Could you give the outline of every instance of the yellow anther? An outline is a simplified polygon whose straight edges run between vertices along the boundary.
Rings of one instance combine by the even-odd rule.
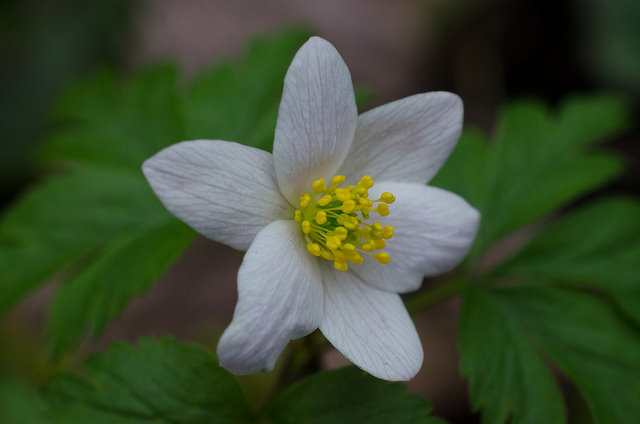
[[[394,228],[391,226],[385,226],[382,231],[384,232],[382,234],[384,239],[389,239],[393,237]]]
[[[312,186],[314,193],[318,194],[326,192],[327,189],[325,185],[325,180],[321,178],[316,180],[312,183]]]
[[[323,259],[330,260],[335,260],[335,257],[330,251],[322,249],[321,256]]]
[[[370,175],[367,175],[363,176],[358,184],[360,186],[368,189],[372,187],[373,187],[374,183],[372,178]]]
[[[381,223],[377,222],[376,221],[373,225],[372,223],[372,229],[376,231],[382,231],[383,229],[383,227]]]
[[[368,242],[363,244],[362,246],[363,250],[368,251],[370,251],[377,250],[375,241],[368,241]]]
[[[394,194],[387,192],[383,192],[380,198],[380,200],[383,202],[387,204],[391,204],[392,203],[396,200],[395,196],[392,195]]]
[[[348,230],[344,227],[336,227],[334,231],[339,234],[343,234],[346,235],[348,234]]]
[[[335,257],[336,257],[336,260],[341,261],[345,261],[346,259],[346,255],[343,251],[339,250],[337,250],[333,252]]]
[[[349,253],[353,252],[357,253],[357,249],[356,248],[353,244],[349,243],[346,243],[342,245],[342,250],[347,253]]]
[[[357,218],[347,215],[342,214],[341,217],[340,221],[345,228],[349,230],[353,230],[357,228],[359,222]]]
[[[301,226],[304,234],[309,234],[311,231],[311,223],[307,220],[303,221],[302,220]]]
[[[309,193],[305,193],[304,195],[300,197],[299,202],[300,206],[303,208],[307,207],[309,204],[311,200],[311,197]]]
[[[337,188],[335,191],[335,195],[337,199],[343,202],[344,202],[351,199],[351,193],[348,189],[344,188]]]
[[[322,250],[319,244],[315,243],[307,243],[307,248],[310,253],[315,256],[321,256],[322,252]]]
[[[334,250],[335,250],[339,249],[342,243],[339,237],[337,236],[331,236],[326,238],[326,245],[329,249]]]
[[[356,204],[354,200],[349,199],[349,200],[344,201],[342,206],[341,208],[343,212],[348,213],[352,213],[356,208]]]
[[[375,212],[379,213],[381,216],[385,216],[389,215],[389,208],[387,204],[385,203],[381,203],[375,208]]]
[[[358,203],[361,205],[369,207],[373,205],[373,201],[372,201],[369,199],[362,197],[361,196],[358,200]]]
[[[330,203],[333,199],[333,198],[331,195],[327,194],[323,196],[317,201],[318,206],[323,206],[323,207]]]
[[[347,259],[350,259],[348,260],[355,264],[359,264],[363,263],[364,260],[363,259],[359,254],[354,254],[356,255],[351,256]]]
[[[326,223],[327,219],[327,215],[326,212],[321,210],[322,211],[318,211],[315,216],[315,221],[319,224],[321,225]]]
[[[381,240],[375,240],[375,244],[376,248],[375,250],[379,250],[384,248],[386,244],[385,240],[383,239],[379,239]]]
[[[332,178],[332,185],[338,185],[344,183],[346,178],[342,175],[337,175]]]
[[[387,253],[383,252],[379,252],[372,256],[381,264],[386,264],[390,262],[390,257]]]
[[[359,186],[353,189],[353,193],[354,193],[360,196],[366,197],[366,195],[368,195],[367,189],[363,187]]]
[[[294,217],[295,222],[301,222],[302,220],[302,211],[300,210],[295,210]]]
[[[348,266],[346,261],[341,261],[335,260],[334,263],[334,267],[339,270],[342,271],[346,271],[348,270]]]

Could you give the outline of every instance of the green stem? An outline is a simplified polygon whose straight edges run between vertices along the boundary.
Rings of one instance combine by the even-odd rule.
[[[451,279],[428,290],[407,299],[406,306],[409,312],[413,314],[414,313],[426,310],[443,301],[447,300],[460,294],[464,288],[466,283],[464,276],[457,274],[451,278]]]

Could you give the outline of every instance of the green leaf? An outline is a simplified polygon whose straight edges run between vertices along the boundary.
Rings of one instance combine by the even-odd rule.
[[[623,104],[615,98],[603,96],[599,97],[576,97],[565,103],[556,114],[551,114],[544,105],[534,102],[516,102],[505,108],[499,121],[497,137],[483,150],[478,134],[461,138],[460,144],[433,184],[467,195],[482,214],[482,224],[471,255],[474,259],[498,239],[522,227],[615,178],[623,170],[621,160],[615,155],[594,151],[594,144],[614,135],[626,127],[629,120]]]
[[[575,383],[587,402],[593,415],[595,423],[636,423],[640,413],[640,357],[640,339],[637,332],[608,304],[596,296],[575,290],[539,288],[505,290],[501,295],[506,303],[511,305],[515,318],[524,323],[528,330],[548,353],[559,368]]]
[[[470,288],[465,294],[459,333],[459,346],[462,356],[460,365],[462,374],[469,378],[470,393],[474,410],[482,410],[482,418],[484,423],[505,423],[512,417],[513,423],[549,424],[565,422],[565,412],[561,394],[550,372],[543,361],[537,348],[529,338],[522,324],[512,319],[507,308],[483,290]]]
[[[543,230],[535,237],[510,260],[494,271],[496,275],[522,279],[533,278],[551,280],[563,283],[587,284],[607,291],[640,323],[640,226],[640,201],[632,198],[617,197],[599,201],[557,220]]]
[[[280,424],[294,423],[323,424],[359,423],[430,424],[442,423],[441,420],[428,416],[432,409],[431,405],[423,398],[405,393],[405,386],[400,383],[390,383],[379,380],[353,367],[348,367],[314,375],[292,386],[278,397],[267,414],[272,422]]]
[[[184,139],[184,133],[177,88],[177,69],[167,66],[162,66],[145,71],[121,83],[111,73],[102,73],[70,89],[58,106],[55,115],[61,127],[43,147],[40,158],[46,162],[67,162],[97,165],[138,172],[143,161],[161,149]]]
[[[29,424],[44,424],[49,422],[45,418],[45,412],[43,403],[37,391],[23,382],[2,376],[0,380],[0,422],[10,424],[10,423]]]
[[[506,288],[473,288],[465,298],[467,314],[463,326],[485,335],[496,333],[495,325],[517,327],[516,338],[510,342],[504,334],[501,344],[491,344],[496,355],[505,350],[513,350],[522,358],[528,358],[528,368],[532,368],[531,345],[547,354],[558,368],[572,380],[586,400],[596,424],[600,423],[627,424],[635,423],[640,415],[640,403],[636,402],[640,395],[640,342],[637,331],[606,302],[597,296],[579,291],[550,286],[522,287]],[[513,367],[510,361],[494,362],[491,368],[480,368],[484,363],[472,357],[478,352],[486,352],[481,356],[486,358],[488,346],[481,346],[496,337],[485,339],[479,335],[472,337],[467,334],[465,343],[461,344],[462,354],[466,357],[467,371],[472,377],[474,403],[479,406],[483,405],[501,413],[503,397],[490,398],[490,392],[476,389],[482,386],[482,382],[501,380]],[[548,408],[549,393],[541,390],[546,377],[531,376],[536,383],[510,388],[518,391],[511,397],[533,402],[531,408]],[[530,413],[543,413],[548,412],[535,410]]]
[[[483,134],[476,130],[466,128],[463,132],[456,147],[448,159],[443,167],[429,184],[444,188],[461,196],[470,204],[476,208],[481,208],[483,204],[484,193],[483,192],[484,188],[482,183],[487,153],[487,141]]]
[[[29,292],[57,272],[96,248],[106,245],[120,235],[151,226],[171,218],[162,208],[146,183],[141,177],[127,173],[92,169],[84,170],[52,178],[27,193],[5,214],[0,222],[0,267],[3,271],[0,277],[0,313],[5,311]]]
[[[63,285],[57,293],[51,309],[49,319],[50,349],[53,356],[57,356],[64,350],[75,345],[87,326],[91,335],[99,335],[108,322],[119,315],[132,297],[145,291],[183,251],[193,239],[195,233],[184,224],[176,220],[170,220],[148,228],[142,227],[120,236],[102,250],[97,259]]]
[[[182,343],[170,338],[143,339],[135,346],[120,344],[113,345],[108,351],[98,354],[86,361],[84,368],[85,377],[59,376],[46,388],[45,397],[51,419],[55,423],[102,423],[117,424],[152,423],[156,424],[253,423],[252,414],[234,378],[218,366],[215,359],[202,348]]]
[[[285,32],[268,40],[256,41],[250,45],[246,57],[238,64],[220,66],[196,79],[187,90],[183,101],[186,132],[186,139],[218,139],[238,142],[271,151],[275,126],[285,73],[297,50],[309,37],[308,31],[295,29]]]

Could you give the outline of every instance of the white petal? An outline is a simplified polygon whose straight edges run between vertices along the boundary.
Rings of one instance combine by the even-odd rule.
[[[423,359],[423,349],[414,325],[399,295],[370,287],[355,274],[349,271],[338,271],[332,268],[330,264],[322,264],[323,281],[325,289],[324,316],[320,329],[325,336],[345,357],[364,370],[378,378],[394,381],[405,381],[414,377],[421,367]]]
[[[236,374],[246,374],[272,370],[283,349],[290,340],[309,334],[317,328],[321,322],[323,303],[323,290],[317,261],[307,250],[297,224],[293,221],[277,221],[270,224],[258,234],[245,256],[238,275],[238,300],[232,321],[220,339],[217,350],[221,366]]]
[[[275,132],[274,147],[274,159],[278,182],[283,194],[292,204],[296,204],[300,195],[310,190],[312,181],[319,178],[331,178],[340,166],[350,148],[357,122],[357,109],[350,74],[344,61],[336,50],[329,42],[317,37],[313,37],[299,49],[289,68],[284,83],[284,88]]]
[[[415,95],[378,107],[359,116],[357,128],[351,149],[339,172],[347,176],[349,180],[356,180],[365,175],[371,175],[375,181],[394,181],[426,183],[437,173],[455,146],[461,132],[463,117],[463,105],[459,97],[454,94],[445,92],[434,92]]]
[[[456,194],[437,188],[415,183],[376,183],[370,191],[370,199],[377,199],[382,192],[392,192],[397,200],[389,206],[390,214],[379,221],[384,225],[394,226],[394,235],[386,244],[385,251],[391,256],[391,264],[419,271],[428,276],[443,273],[458,264],[467,254],[477,233],[480,217],[479,213],[464,200]]]
[[[363,255],[364,263],[356,265],[349,264],[349,269],[355,273],[364,281],[372,286],[382,290],[397,293],[406,293],[419,289],[423,281],[423,273],[418,270],[403,266],[400,266],[394,262],[388,264],[382,265],[368,255]],[[385,248],[384,251],[389,251]]]
[[[276,183],[272,155],[261,150],[231,142],[215,140],[200,140],[178,143],[163,150],[144,162],[143,171],[153,190],[168,210],[195,230],[207,237],[240,250],[246,250],[260,230],[272,221],[292,217],[292,210],[280,193]]]

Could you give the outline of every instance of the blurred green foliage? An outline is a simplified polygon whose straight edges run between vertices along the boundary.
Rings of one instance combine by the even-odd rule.
[[[566,414],[561,393],[547,362],[551,362],[575,384],[587,403],[595,423],[636,423],[640,413],[640,336],[637,312],[640,308],[640,201],[628,197],[598,200],[564,217],[541,223],[512,236],[521,245],[513,255],[512,249],[489,248],[504,237],[536,221],[588,192],[598,188],[621,173],[622,159],[598,149],[597,144],[627,128],[628,118],[624,104],[610,95],[569,98],[554,114],[539,103],[521,102],[507,106],[500,120],[496,137],[488,143],[478,131],[465,133],[452,157],[434,181],[436,185],[459,192],[482,212],[481,228],[468,263],[459,338],[462,373],[470,378],[470,393],[474,407],[482,412],[483,422],[566,423]]]
[[[173,424],[188,423],[254,423],[252,415],[233,376],[219,367],[213,357],[204,349],[178,342],[169,338],[141,339],[137,346],[116,343],[110,349],[87,360],[84,366],[85,377],[81,378],[71,375],[60,375],[46,388],[45,397],[48,408],[48,418],[55,423],[169,423]]]
[[[318,424],[362,423],[379,424],[391,423],[398,424],[441,424],[442,420],[428,416],[432,409],[431,405],[423,398],[405,393],[406,388],[404,384],[383,382],[354,367],[348,367],[314,375],[294,385],[280,395],[273,403],[267,414],[271,422],[281,424],[313,423]]]
[[[493,242],[612,180],[622,172],[623,166],[620,157],[596,149],[596,144],[620,132],[627,127],[629,118],[624,104],[616,97],[603,96],[569,99],[554,115],[540,102],[522,101],[508,105],[502,113],[493,142],[489,144],[481,134],[472,132],[465,134],[451,157],[431,184],[459,193],[482,213],[482,224],[470,256],[475,261]]]
[[[136,346],[117,344],[85,361],[85,378],[60,374],[45,390],[47,417],[54,423],[169,423],[174,424],[270,422],[274,424],[305,423],[404,423],[437,424],[443,421],[427,417],[432,408],[426,400],[414,395],[406,395],[403,384],[382,382],[353,367],[345,368],[310,377],[294,385],[275,399],[274,404],[257,418],[249,408],[234,378],[215,363],[215,358],[203,349],[164,337],[159,339],[141,339]]]
[[[37,389],[21,380],[10,378],[2,378],[0,381],[0,422],[9,424],[13,423],[20,424],[43,424],[47,423],[45,405]]]
[[[170,215],[155,197],[140,170],[141,163],[161,149],[182,140],[201,138],[234,140],[267,149],[271,146],[284,74],[297,49],[309,36],[304,30],[292,30],[269,39],[254,43],[239,63],[219,65],[185,87],[179,84],[176,69],[166,66],[154,68],[122,82],[112,73],[101,73],[71,88],[54,110],[59,129],[43,145],[39,157],[42,167],[63,170],[29,191],[5,213],[0,222],[0,268],[8,270],[0,276],[0,313],[4,312],[38,286],[65,269],[66,282],[57,293],[49,316],[50,350],[55,356],[74,346],[86,329],[96,336],[112,318],[116,318],[133,296],[146,290],[186,247],[195,236],[193,231]]]

